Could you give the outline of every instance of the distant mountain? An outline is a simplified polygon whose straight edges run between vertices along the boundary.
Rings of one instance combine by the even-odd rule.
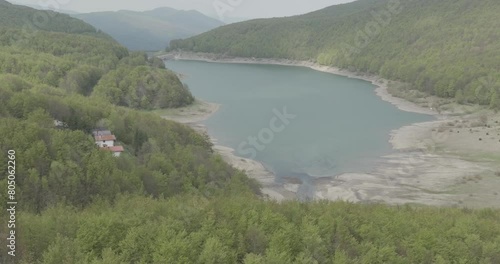
[[[166,48],[171,40],[190,37],[205,32],[223,25],[224,23],[215,19],[208,17],[197,11],[186,11],[169,8],[160,8],[149,11],[140,12],[134,11],[100,12],[72,15],[82,20],[109,34],[122,44],[132,50],[142,50],[153,51],[162,50]]]

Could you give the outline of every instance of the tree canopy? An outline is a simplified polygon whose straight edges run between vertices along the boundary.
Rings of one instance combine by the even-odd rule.
[[[147,66],[138,66],[136,67],[122,66],[110,72],[100,79],[99,84],[94,88],[93,96],[107,98],[108,101],[117,105],[140,109],[157,109],[178,107],[191,104],[194,100],[186,85],[182,84],[175,73],[161,69],[157,69]]]

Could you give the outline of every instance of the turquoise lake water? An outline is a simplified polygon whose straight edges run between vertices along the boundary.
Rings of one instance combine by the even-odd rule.
[[[306,182],[317,177],[329,177],[348,172],[368,172],[373,169],[380,157],[391,152],[391,146],[388,141],[392,130],[414,123],[432,120],[431,116],[401,111],[391,104],[381,100],[375,93],[375,86],[368,82],[316,71],[303,67],[267,65],[210,63],[193,61],[166,61],[167,68],[185,75],[183,82],[187,83],[195,97],[207,101],[221,104],[220,110],[204,123],[207,127],[210,135],[218,140],[218,144],[233,148],[238,156],[256,159],[276,174],[278,182],[285,178],[298,178]]]

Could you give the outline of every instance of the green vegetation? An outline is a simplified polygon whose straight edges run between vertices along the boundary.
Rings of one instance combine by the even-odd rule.
[[[292,202],[276,203],[260,199],[258,185],[243,173],[234,169],[213,153],[210,141],[187,126],[164,120],[154,114],[115,105],[111,103],[148,108],[161,102],[148,95],[158,82],[171,88],[157,90],[177,93],[182,86],[174,74],[163,70],[160,62],[138,53],[131,53],[106,37],[47,31],[22,31],[23,37],[11,42],[9,37],[19,32],[16,28],[2,29],[0,45],[0,153],[0,217],[3,223],[7,221],[7,150],[16,150],[16,258],[10,257],[6,246],[0,247],[0,263],[36,264],[41,263],[103,263],[326,263],[500,263],[500,210],[481,210],[399,207],[380,205],[358,205],[340,202]],[[111,129],[126,152],[118,158],[96,147],[90,131],[99,127]],[[117,78],[124,82],[110,88],[118,94],[108,93],[105,86]],[[21,15],[30,16],[35,11],[8,6]],[[3,224],[0,228],[0,236],[4,242],[10,229]],[[167,105],[175,104],[187,97],[177,95]],[[54,120],[62,121],[66,126],[56,128]],[[142,92],[144,96],[135,98],[130,96]]]
[[[18,221],[30,220],[30,214],[42,214],[51,207],[66,206],[79,210],[97,203],[112,203],[121,195],[135,195],[157,199],[168,199],[182,194],[203,197],[230,194],[226,189],[238,193],[259,193],[257,185],[243,174],[224,163],[220,157],[213,154],[209,140],[186,126],[165,120],[155,115],[115,106],[108,101],[115,102],[115,97],[98,95],[114,87],[104,87],[104,82],[121,77],[129,86],[120,85],[124,90],[116,98],[135,99],[142,104],[130,106],[147,108],[172,107],[188,104],[194,99],[173,72],[164,69],[163,63],[157,59],[150,59],[142,53],[130,53],[104,34],[79,34],[29,29],[20,24],[7,27],[0,26],[0,133],[0,149],[3,154],[12,149],[16,151],[16,201],[23,206],[18,208]],[[38,240],[47,229],[30,229],[41,222],[34,221],[32,227],[17,225],[17,234],[28,234],[17,243],[17,262],[28,263],[37,263],[46,249],[42,240]],[[111,153],[98,149],[90,132],[97,127],[104,127],[113,131],[120,145],[125,146],[125,153],[116,159]],[[38,11],[2,3],[0,12],[5,12],[4,5],[8,6],[8,10],[25,17],[33,17]],[[2,222],[7,218],[7,191],[0,193],[0,207]],[[12,263],[5,246],[0,251],[0,263]],[[0,170],[7,172],[7,155],[0,155]],[[7,176],[4,172],[0,178],[0,188],[7,190]],[[1,225],[0,236],[7,238],[7,225]],[[65,127],[56,127],[54,120],[62,121]],[[127,93],[133,93],[137,98],[132,97]],[[63,16],[70,21],[77,20]]]
[[[191,93],[180,81],[175,74],[165,69],[163,62],[156,58],[149,59],[144,53],[129,53],[127,49],[121,46],[109,37],[101,33],[87,34],[72,34],[29,29],[21,27],[0,27],[0,72],[13,74],[21,77],[25,80],[34,83],[58,87],[68,92],[87,96],[102,97],[115,104],[142,109],[158,109],[170,107],[178,107],[190,104],[193,100]],[[70,21],[77,20],[68,16],[63,17]],[[84,22],[78,22],[89,27]],[[81,29],[86,27],[78,25]],[[25,11],[30,9],[20,8]],[[95,32],[94,29],[88,32]],[[1,9],[0,13],[5,11]],[[94,96],[94,87],[96,91]]]
[[[228,25],[189,39],[172,41],[171,50],[218,53],[232,56],[310,60],[326,65],[331,65],[351,70],[375,74],[388,79],[410,83],[414,89],[442,97],[455,98],[462,103],[476,103],[490,106],[498,109],[500,96],[500,45],[498,29],[500,25],[498,14],[500,10],[500,2],[493,0],[476,1],[472,0],[417,1],[407,0],[387,0],[383,1],[361,0],[352,3],[331,7],[312,13],[294,17],[256,20]]]
[[[321,202],[315,203],[285,202],[281,204],[259,200],[245,192],[208,199],[197,196],[183,195],[173,198],[156,200],[137,196],[122,196],[117,198],[113,204],[103,201],[97,202],[83,210],[65,206],[52,207],[39,215],[24,212],[21,217],[23,249],[28,263],[91,263],[246,263],[298,263],[381,263],[500,263],[500,212],[491,210],[473,211],[463,209],[413,208],[409,206],[397,208],[380,205],[358,205],[340,202],[336,203]]]
[[[95,35],[54,32],[42,30],[34,31],[19,29],[22,25],[1,28],[0,53],[0,131],[4,134],[0,140],[0,147],[3,153],[15,148],[18,157],[16,174],[19,191],[18,198],[25,211],[39,213],[48,207],[63,203],[80,208],[85,207],[96,197],[111,201],[119,193],[144,194],[156,197],[168,197],[180,193],[199,192],[207,196],[228,183],[230,176],[237,178],[238,173],[212,155],[211,144],[204,138],[185,126],[173,122],[165,121],[154,115],[114,106],[107,101],[120,104],[123,98],[133,100],[129,103],[142,103],[132,106],[138,108],[174,107],[190,103],[193,99],[174,73],[164,69],[164,65],[156,59],[149,59],[142,53],[129,54],[127,50],[109,38]],[[119,159],[114,159],[110,154],[97,149],[90,132],[97,127],[105,127],[111,130],[125,147],[127,153]],[[113,86],[103,86],[115,77],[130,86],[119,86],[124,90],[112,97],[107,89],[112,90]],[[20,16],[29,17],[40,11],[8,5],[9,9]],[[55,127],[54,120],[60,121],[68,125],[63,129]],[[1,168],[5,171],[7,162],[3,155]],[[6,180],[4,176],[0,184],[6,188]],[[2,192],[0,196],[4,202],[6,193]],[[70,21],[76,20],[64,15]]]
[[[23,28],[27,30],[34,30],[32,29],[56,32],[74,33],[107,36],[103,34],[98,33],[94,27],[79,20],[71,17],[67,15],[51,11],[46,11],[34,13],[34,9],[27,7],[11,4],[4,0],[0,0],[0,25],[3,27]]]
[[[110,102],[117,105],[140,109],[158,109],[178,107],[191,104],[194,100],[187,87],[180,82],[176,74],[172,72],[145,66],[140,66],[134,67],[124,66],[110,72],[103,77],[95,88],[93,95],[97,97],[104,97]]]
[[[34,85],[24,81],[16,76],[2,76],[0,87],[0,149],[3,154],[13,148],[16,152],[16,199],[22,206],[22,212],[37,214],[57,205],[67,205],[78,210],[99,201],[113,202],[119,194],[131,194],[142,195],[151,199],[166,199],[181,194],[191,194],[203,197],[210,197],[230,190],[236,192],[258,192],[257,186],[244,175],[225,164],[220,157],[213,155],[209,141],[186,126],[164,120],[155,115],[116,107],[101,100],[84,97],[80,95],[70,95],[59,89],[45,85]],[[102,126],[111,129],[127,152],[117,159],[109,153],[97,148],[90,133],[93,128]],[[26,249],[25,253],[18,253],[18,259],[24,259],[26,263],[34,263],[42,258],[30,256],[43,253],[35,248],[24,248],[32,243],[43,247],[43,242],[35,238],[45,234],[39,233],[33,236],[29,235],[19,242],[18,247]],[[0,210],[6,212],[7,192],[0,192]],[[0,169],[7,172],[7,155],[1,155],[0,160]],[[67,128],[59,129],[54,126],[54,118],[67,124]],[[32,225],[26,223],[26,227],[20,224],[18,230],[21,234],[29,231]],[[5,174],[0,179],[0,187],[7,191],[7,179]],[[1,225],[0,230],[2,237],[7,233],[5,225]],[[2,247],[0,255],[7,257],[6,248]],[[41,228],[32,232],[45,232],[49,230]],[[6,263],[7,259],[0,259],[0,263]],[[33,225],[43,224],[35,221]],[[7,215],[2,213],[2,220]]]
[[[124,46],[132,50],[153,51],[165,50],[171,40],[176,39],[190,37],[211,30],[224,24],[215,19],[206,16],[194,10],[188,11],[178,10],[166,7],[142,12],[132,11],[100,12],[72,15],[80,19],[109,34]]]

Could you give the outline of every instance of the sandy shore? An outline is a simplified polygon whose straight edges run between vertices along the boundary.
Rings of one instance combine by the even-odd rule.
[[[317,199],[344,200],[355,202],[383,202],[391,204],[404,204],[408,203],[445,206],[500,207],[500,178],[497,174],[500,169],[500,115],[487,112],[481,115],[488,116],[486,124],[477,124],[478,114],[467,114],[447,113],[452,115],[442,115],[430,109],[393,96],[388,92],[387,85],[389,81],[376,76],[360,75],[333,67],[322,66],[311,62],[284,60],[237,58],[230,58],[212,54],[187,53],[167,54],[165,59],[193,60],[224,63],[267,64],[308,67],[315,70],[369,81],[377,86],[375,92],[381,99],[390,103],[405,111],[434,115],[437,121],[415,124],[392,131],[390,142],[395,150],[393,154],[383,157],[375,170],[369,173],[348,173],[325,179],[317,180],[315,184]],[[287,183],[280,186],[274,183],[274,175],[266,170],[260,163],[235,156],[232,149],[217,145],[215,149],[223,156],[225,160],[237,168],[245,170],[249,176],[262,182],[264,193],[277,200],[290,199],[296,197],[299,184]],[[175,120],[185,123],[195,124],[201,119],[195,117]],[[199,114],[206,118],[212,113],[208,112]],[[214,113],[218,107],[211,107]]]
[[[186,107],[173,109],[159,110],[155,111],[155,113],[169,120],[170,120],[185,124],[197,124],[204,121],[214,114],[219,109],[220,105],[199,100],[197,100],[191,105]]]

